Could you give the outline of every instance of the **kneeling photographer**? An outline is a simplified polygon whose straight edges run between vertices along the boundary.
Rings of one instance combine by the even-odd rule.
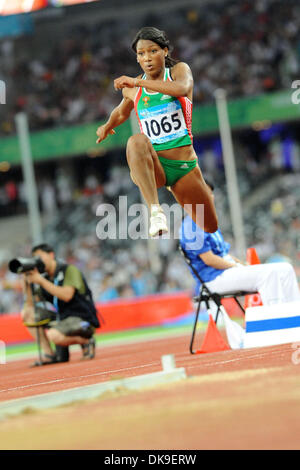
[[[43,365],[60,362],[65,362],[69,360],[69,353],[68,346],[80,343],[83,353],[82,359],[92,359],[95,355],[95,340],[93,336],[95,329],[100,326],[91,292],[83,275],[76,266],[62,262],[56,258],[53,248],[46,244],[40,244],[32,248],[33,261],[31,266],[29,260],[20,258],[10,261],[10,269],[15,272],[24,273],[24,284],[25,302],[21,313],[23,321],[34,338],[39,340],[44,357],[41,362],[35,365]],[[51,341],[57,347],[54,353],[51,347]],[[46,304],[53,306],[53,310],[45,308]]]

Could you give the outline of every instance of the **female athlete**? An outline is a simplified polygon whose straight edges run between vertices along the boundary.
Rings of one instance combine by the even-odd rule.
[[[116,90],[122,89],[123,97],[121,102],[111,113],[106,123],[97,129],[97,143],[101,142],[110,134],[115,134],[114,128],[126,121],[134,107],[142,134],[131,135],[127,143],[126,154],[132,180],[139,188],[150,210],[150,223],[149,234],[153,239],[168,231],[166,216],[160,207],[157,189],[163,186],[169,187],[175,198],[198,225],[207,232],[214,232],[218,229],[217,217],[212,197],[202,175],[192,143],[192,108],[193,78],[189,66],[183,62],[177,62],[169,56],[169,41],[164,32],[152,27],[144,27],[137,34],[132,44],[132,48],[136,53],[137,60],[144,73],[135,78],[122,76],[114,80],[114,86]],[[203,208],[203,215],[199,217],[199,208]]]

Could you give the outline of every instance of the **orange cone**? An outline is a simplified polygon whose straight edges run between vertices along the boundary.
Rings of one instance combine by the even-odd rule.
[[[247,250],[246,257],[247,263],[251,265],[258,264],[260,264],[260,260],[258,256],[255,248],[248,248]]]
[[[244,307],[245,310],[250,307],[258,306],[263,305],[260,294],[256,293],[257,294],[253,294],[245,296],[245,300]],[[251,265],[260,264],[260,260],[258,256],[255,248],[248,248],[246,257],[247,263]]]
[[[208,325],[202,345],[200,349],[196,351],[196,354],[216,352],[225,350],[229,350],[230,348],[226,341],[222,337],[213,319],[211,314],[209,314],[209,320]]]

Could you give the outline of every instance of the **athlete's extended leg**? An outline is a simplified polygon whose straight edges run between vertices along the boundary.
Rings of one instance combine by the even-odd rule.
[[[155,237],[168,231],[165,216],[160,207],[159,202],[157,188],[164,186],[166,179],[164,171],[155,151],[148,137],[142,134],[137,134],[130,137],[128,141],[126,154],[132,180],[139,188],[149,208],[151,216],[150,219],[150,228],[149,230],[150,236]]]
[[[213,198],[211,195],[200,170],[198,166],[196,167],[176,182],[171,188],[173,194],[176,199],[200,228],[204,229],[207,232],[214,233],[218,228],[218,221]]]
[[[151,204],[159,204],[157,188],[162,187],[165,183],[165,173],[154,149],[148,137],[142,134],[137,134],[130,137],[127,144],[126,154],[132,180],[139,188],[149,208],[151,207]]]

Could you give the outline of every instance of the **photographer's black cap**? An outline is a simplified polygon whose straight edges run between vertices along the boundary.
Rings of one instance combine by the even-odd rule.
[[[33,246],[31,252],[33,253],[38,250],[45,251],[43,252],[50,253],[55,252],[55,249],[54,251],[53,247],[46,243],[40,243],[40,244]]]

